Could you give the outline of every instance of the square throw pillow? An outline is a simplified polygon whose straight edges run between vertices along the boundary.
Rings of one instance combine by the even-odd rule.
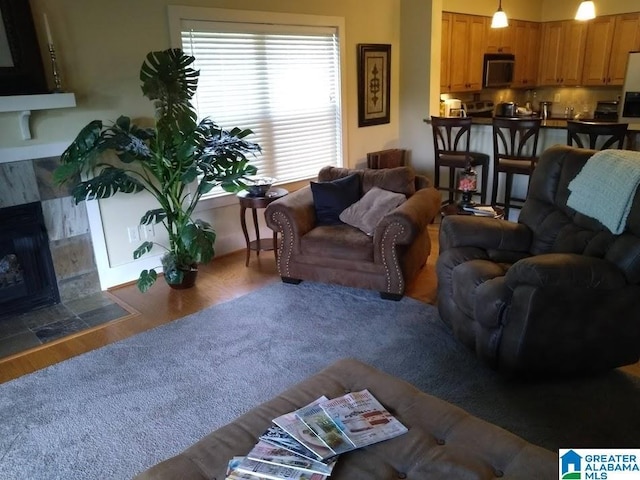
[[[372,187],[361,199],[347,208],[341,213],[339,218],[344,222],[359,229],[368,235],[372,236],[377,225],[384,216],[406,201],[406,195],[385,190],[378,187]]]
[[[339,216],[343,210],[359,200],[361,188],[360,185],[360,178],[358,174],[352,174],[332,181],[322,182],[311,182],[310,185],[312,192],[316,216],[316,225],[334,225],[342,223]]]

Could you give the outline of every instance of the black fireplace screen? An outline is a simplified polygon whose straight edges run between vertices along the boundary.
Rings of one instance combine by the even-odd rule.
[[[20,313],[44,306],[59,303],[60,299],[44,220],[40,202],[34,202],[17,206],[0,209],[0,316]]]

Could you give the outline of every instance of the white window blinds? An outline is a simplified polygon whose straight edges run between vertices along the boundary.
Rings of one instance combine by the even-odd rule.
[[[255,134],[247,138],[260,144],[263,152],[252,162],[258,169],[258,175],[274,177],[281,183],[314,177],[324,165],[342,165],[342,137],[340,95],[340,65],[337,29],[326,27],[309,27],[204,21],[181,20],[182,50],[196,58],[195,66],[200,72],[198,88],[194,102],[200,117],[209,117],[224,128],[250,128]]]

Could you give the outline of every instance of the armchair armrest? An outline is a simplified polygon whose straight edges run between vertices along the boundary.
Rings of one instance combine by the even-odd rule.
[[[314,228],[316,219],[312,193],[309,186],[306,186],[285,196],[269,204],[265,212],[265,219],[268,227],[277,232],[284,233],[284,218],[288,222],[294,234],[298,238]]]
[[[390,229],[394,229],[395,244],[411,244],[416,237],[431,223],[439,211],[440,197],[437,191],[433,188],[425,188],[417,191],[398,207],[383,217],[376,227],[374,234],[374,245],[381,245],[384,237],[389,237]]]
[[[505,278],[506,285],[511,288],[524,284],[535,286],[610,289],[618,289],[627,285],[624,274],[615,264],[603,259],[577,254],[554,253],[528,257],[517,262],[507,271]]]
[[[533,232],[525,225],[497,219],[477,216],[457,215],[451,215],[443,218],[439,235],[440,251],[458,247],[475,247],[487,250],[501,250],[515,252],[528,252],[531,242]]]

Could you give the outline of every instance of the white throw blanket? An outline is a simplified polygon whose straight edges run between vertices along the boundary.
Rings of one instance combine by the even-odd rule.
[[[583,168],[569,185],[570,194],[567,202],[568,206],[581,213],[597,220],[615,234],[620,234],[625,230],[627,218],[629,214],[636,190],[640,182],[640,152],[621,150],[605,150],[596,153],[588,160]]]

